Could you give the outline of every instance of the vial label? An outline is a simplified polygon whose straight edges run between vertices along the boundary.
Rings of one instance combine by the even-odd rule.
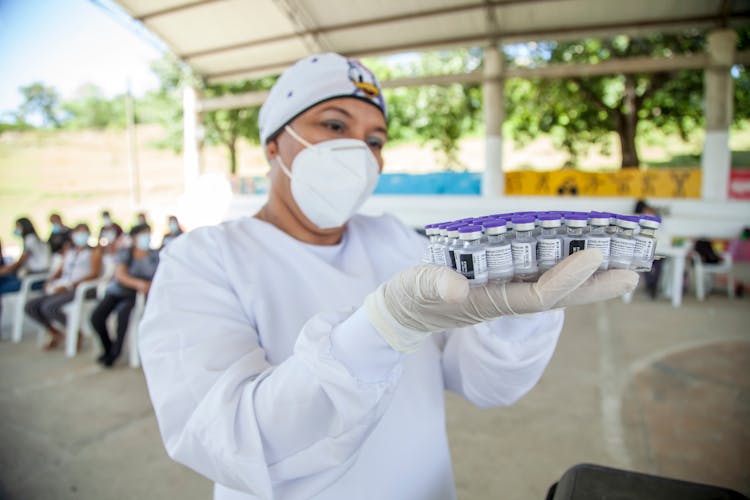
[[[530,270],[534,268],[534,251],[531,243],[513,242],[512,245],[512,257],[514,265],[517,269],[528,269]]]
[[[586,240],[585,248],[595,248],[601,251],[604,260],[608,258],[610,254],[610,249],[611,239],[607,237],[591,237]]]
[[[585,249],[585,239],[574,239],[569,241],[568,246],[568,255],[572,255],[572,254]]]
[[[450,266],[454,269],[457,269],[456,263],[456,259],[455,255],[454,250],[450,249],[448,252],[450,262]]]
[[[467,254],[459,254],[460,273],[464,275],[468,279],[474,279],[487,271],[487,264],[486,255],[484,251]]]
[[[632,259],[636,242],[634,239],[618,238],[616,237],[611,240],[611,259],[623,259],[628,260]]]
[[[653,260],[655,251],[655,241],[653,238],[649,238],[641,236],[636,236],[635,239],[634,254],[634,258],[641,261],[649,261]]]
[[[446,265],[446,261],[444,248],[440,247],[434,247],[430,250],[432,250],[432,263],[439,265]]]
[[[496,270],[512,268],[513,264],[513,258],[511,249],[511,245],[505,245],[501,246],[489,247],[486,250],[486,255],[487,265],[489,270]]]
[[[562,241],[559,239],[554,239],[540,239],[537,243],[537,259],[540,261],[555,261],[560,260],[562,253]]]

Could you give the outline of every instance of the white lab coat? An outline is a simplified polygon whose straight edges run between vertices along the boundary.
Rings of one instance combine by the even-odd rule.
[[[562,311],[502,318],[491,323],[431,336],[416,353],[403,355],[391,349],[372,328],[360,306],[368,293],[401,269],[419,263],[426,242],[391,216],[374,217],[356,216],[349,222],[342,242],[334,246],[316,246],[300,242],[271,225],[250,217],[187,233],[163,251],[140,329],[140,354],[165,447],[172,458],[217,482],[214,495],[216,499],[451,499],[456,498],[445,426],[444,389],[452,390],[483,407],[509,405],[528,391],[537,381],[552,355],[563,321]]]

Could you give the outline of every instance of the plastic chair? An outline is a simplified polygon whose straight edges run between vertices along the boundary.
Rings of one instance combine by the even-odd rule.
[[[35,284],[45,281],[50,274],[46,272],[30,273],[21,279],[21,289],[15,294],[14,315],[11,333],[11,338],[14,343],[18,343],[22,340],[25,315],[25,306],[28,300],[43,292],[32,290],[31,287]],[[45,333],[43,328],[39,328],[38,335],[38,342],[41,343]]]
[[[726,275],[727,281],[727,293],[730,298],[734,298],[735,294],[735,281],[733,271],[733,259],[731,253],[721,253],[722,262],[714,264],[703,263],[700,254],[694,253],[692,256],[693,265],[694,283],[696,298],[700,301],[705,300],[706,292],[710,290],[712,286],[712,279],[713,275]]]
[[[140,366],[140,362],[138,350],[138,335],[139,325],[145,308],[146,296],[142,293],[139,292],[136,297],[135,305],[131,313],[128,326],[127,339],[129,351],[129,367],[136,368]]]
[[[80,283],[76,288],[74,298],[65,308],[67,314],[66,329],[66,357],[74,357],[77,352],[79,330],[83,330],[84,336],[93,337],[93,333],[88,321],[85,321],[90,315],[96,302],[103,297],[108,283],[110,282],[114,275],[116,264],[113,259],[105,258],[102,262],[103,269],[98,278]],[[86,296],[90,290],[97,290],[96,299],[87,299]]]

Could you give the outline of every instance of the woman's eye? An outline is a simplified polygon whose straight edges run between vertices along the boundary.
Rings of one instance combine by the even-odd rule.
[[[371,137],[367,139],[366,143],[367,143],[369,147],[376,149],[382,149],[384,145],[384,141],[382,139],[375,137]]]
[[[344,131],[345,127],[344,123],[336,120],[330,120],[332,121],[328,121],[324,122],[324,126],[330,130],[334,131],[335,132],[340,132]]]

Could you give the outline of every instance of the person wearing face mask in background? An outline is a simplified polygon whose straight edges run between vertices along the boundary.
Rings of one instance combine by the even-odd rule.
[[[36,273],[48,271],[50,264],[50,254],[48,246],[43,243],[38,236],[32,223],[27,217],[22,217],[16,220],[14,235],[22,239],[23,245],[22,253],[16,261],[5,265],[0,257],[0,315],[2,311],[2,294],[18,292],[21,287],[21,279],[28,273]],[[41,288],[43,283],[39,282],[31,286],[34,291]]]
[[[57,326],[62,325],[63,329],[66,322],[66,315],[62,309],[64,305],[72,301],[74,297],[76,287],[82,282],[97,278],[101,272],[102,252],[100,248],[89,246],[90,232],[88,225],[80,223],[70,233],[71,243],[67,245],[63,253],[62,264],[46,281],[44,287],[44,295],[27,302],[25,308],[26,314],[44,326],[51,338],[45,346],[46,350],[52,349],[58,346],[64,337],[63,330]],[[96,291],[92,289],[87,293],[86,298],[95,298]]]
[[[160,250],[164,249],[165,247],[184,232],[180,225],[178,220],[176,216],[170,215],[167,222],[167,232],[163,237],[161,245]]]
[[[145,212],[138,212],[136,215],[136,222],[134,227],[137,226],[144,225],[148,225],[147,216]]]
[[[64,225],[61,216],[57,213],[52,213],[49,218],[49,221],[51,225],[51,231],[48,240],[49,249],[53,254],[57,254],[59,255],[63,253],[65,244],[69,242],[69,236],[71,229]]]
[[[98,238],[99,245],[103,248],[104,257],[113,256],[117,253],[118,247],[118,242],[123,233],[123,230],[120,225],[114,222],[108,209],[101,212],[101,227]]]
[[[426,241],[391,215],[372,217],[355,214],[374,189],[382,166],[382,148],[387,139],[386,108],[377,78],[358,61],[332,53],[310,56],[286,70],[276,82],[259,113],[260,140],[271,168],[269,200],[256,215],[190,231],[163,250],[139,332],[139,352],[163,440],[170,457],[215,481],[214,499],[287,498],[348,499],[455,499],[455,490],[445,426],[444,389],[452,390],[481,407],[510,405],[534,386],[551,357],[563,322],[562,307],[612,298],[633,289],[638,277],[630,271],[606,271],[589,280],[601,262],[600,252],[583,250],[559,264],[536,283],[491,284],[470,289],[465,277],[446,267],[420,265]]]
[[[111,367],[120,354],[128,327],[131,312],[134,306],[137,292],[148,294],[152,279],[156,271],[159,260],[159,254],[157,250],[151,249],[151,228],[147,225],[139,225],[132,228],[130,232],[131,239],[134,243],[133,247],[120,249],[116,259],[116,267],[114,281],[107,287],[105,296],[97,306],[91,316],[91,324],[99,336],[104,353],[97,360],[107,367]],[[108,316],[115,311],[117,315],[117,335],[115,341],[111,339],[106,323]]]

